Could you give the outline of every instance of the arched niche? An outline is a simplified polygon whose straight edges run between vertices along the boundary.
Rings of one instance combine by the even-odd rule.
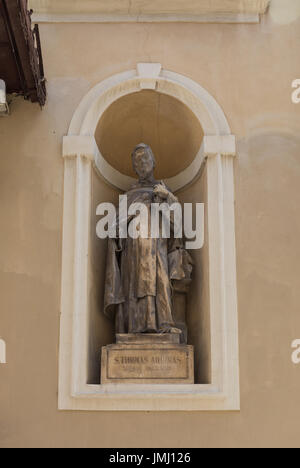
[[[142,90],[127,95],[112,103],[101,117],[95,132],[95,139],[100,152],[104,159],[120,172],[131,177],[136,177],[132,167],[131,152],[138,142],[143,142],[150,145],[156,157],[155,175],[158,180],[175,178],[191,165],[199,152],[203,141],[204,133],[199,121],[191,110],[179,100],[169,95],[153,90]]]
[[[231,133],[225,114],[212,96],[198,84],[180,74],[164,70],[160,64],[138,64],[137,69],[114,76],[94,87],[81,102],[73,117],[68,134],[64,139],[63,152],[65,163],[61,332],[60,345],[59,407],[63,409],[108,410],[208,410],[239,409],[239,397],[235,238],[234,214],[233,159],[235,155],[235,138]],[[93,380],[94,370],[89,366],[93,345],[98,339],[91,339],[91,330],[96,327],[91,321],[91,291],[99,289],[92,265],[94,256],[93,245],[95,227],[94,218],[95,202],[117,200],[118,193],[128,189],[133,180],[125,165],[119,167],[99,140],[110,111],[124,99],[129,101],[140,93],[139,99],[146,92],[162,95],[178,106],[184,107],[201,134],[199,141],[200,147],[186,164],[177,171],[166,181],[171,188],[187,201],[195,200],[195,196],[206,205],[206,242],[204,250],[198,253],[194,291],[201,286],[202,295],[193,297],[199,312],[195,309],[191,319],[192,339],[196,349],[197,384],[191,386],[145,385],[100,385]],[[105,249],[99,250],[98,257],[105,264]],[[95,173],[103,185],[95,187]],[[102,328],[107,327],[102,316]]]

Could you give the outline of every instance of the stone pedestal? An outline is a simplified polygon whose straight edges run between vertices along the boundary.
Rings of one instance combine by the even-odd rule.
[[[170,334],[137,334],[135,335],[117,335],[117,343],[102,348],[101,373],[101,384],[121,383],[126,384],[194,384],[194,351],[193,346],[183,345],[180,344],[180,335]]]

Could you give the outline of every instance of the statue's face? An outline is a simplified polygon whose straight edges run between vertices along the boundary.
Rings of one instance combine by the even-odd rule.
[[[139,148],[135,151],[133,160],[134,168],[137,174],[140,178],[145,179],[153,174],[154,166],[154,162],[152,157],[149,153],[146,148]]]

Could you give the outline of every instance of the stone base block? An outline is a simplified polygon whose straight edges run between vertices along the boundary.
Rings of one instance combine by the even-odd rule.
[[[164,334],[149,334],[146,333],[142,334],[116,334],[116,343],[119,344],[176,344],[180,344],[180,334],[172,334],[168,333]]]
[[[157,342],[149,343],[146,338],[137,338],[137,342],[134,342],[132,336],[127,339],[123,336],[119,343],[107,346],[102,348],[101,375],[101,384],[110,384],[114,383],[131,384],[194,384],[194,346],[182,345],[170,342]],[[140,342],[144,339],[146,343]]]

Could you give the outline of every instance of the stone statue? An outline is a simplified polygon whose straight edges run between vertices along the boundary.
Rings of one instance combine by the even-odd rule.
[[[105,314],[115,321],[116,334],[176,334],[181,335],[180,342],[185,343],[187,339],[187,329],[185,321],[185,298],[191,282],[192,264],[192,259],[184,247],[183,239],[175,237],[171,222],[171,235],[169,239],[163,237],[155,238],[124,238],[109,239],[106,272],[105,297]],[[140,180],[126,193],[129,206],[134,203],[142,203],[146,206],[149,213],[150,220],[151,203],[166,203],[170,205],[178,201],[162,181],[158,181],[154,179],[155,159],[150,147],[144,144],[139,144],[132,153],[133,167]],[[132,219],[129,215],[125,221],[127,226]],[[120,216],[117,217],[117,226],[121,223]]]

